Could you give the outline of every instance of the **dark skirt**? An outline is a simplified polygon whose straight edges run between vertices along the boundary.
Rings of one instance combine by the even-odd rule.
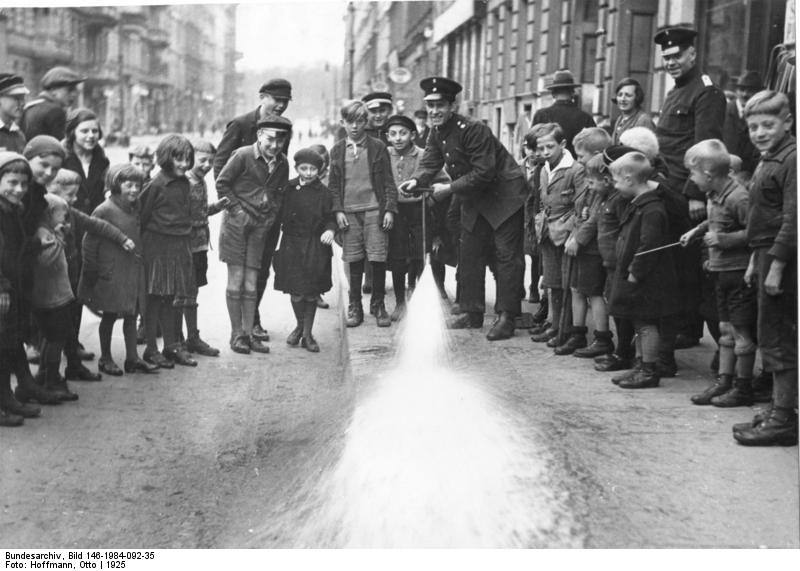
[[[331,271],[331,248],[322,244],[319,235],[301,236],[289,236],[284,234],[281,239],[280,247],[273,257],[273,267],[275,271],[274,289],[293,295],[304,296],[314,296],[328,291],[332,288]]]
[[[146,290],[149,295],[168,296],[174,296],[176,305],[181,305],[181,300],[190,300],[196,298],[197,292],[189,236],[175,236],[145,231],[142,237],[146,276]]]

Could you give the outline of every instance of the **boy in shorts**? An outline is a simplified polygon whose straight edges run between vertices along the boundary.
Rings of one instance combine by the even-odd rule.
[[[392,229],[397,208],[397,191],[393,176],[389,154],[383,142],[367,135],[366,131],[368,115],[364,102],[354,101],[344,105],[341,109],[342,124],[346,131],[346,138],[336,143],[331,150],[329,188],[333,196],[333,208],[341,235],[343,250],[342,261],[349,264],[350,283],[349,304],[346,325],[351,328],[360,325],[364,318],[361,294],[361,288],[366,259],[373,271],[373,286],[369,312],[375,316],[379,327],[390,327],[391,321],[384,304],[386,265],[388,250],[388,232]]]
[[[252,335],[257,299],[256,283],[268,232],[276,222],[289,173],[288,163],[283,152],[292,127],[291,121],[278,115],[270,115],[257,122],[257,142],[236,150],[221,171],[216,181],[217,194],[220,199],[227,198],[229,203],[222,222],[219,241],[220,260],[228,265],[228,279],[226,291],[226,301],[232,330],[230,346],[234,352],[247,354],[251,352],[268,353],[270,348]]]

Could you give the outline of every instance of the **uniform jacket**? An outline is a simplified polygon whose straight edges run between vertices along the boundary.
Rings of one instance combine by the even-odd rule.
[[[590,115],[571,102],[559,100],[556,100],[551,106],[538,110],[534,115],[531,125],[553,122],[560,125],[564,133],[567,148],[573,156],[574,154],[574,149],[572,145],[572,140],[576,134],[584,128],[596,126],[595,122]]]
[[[25,136],[19,126],[12,122],[10,125],[4,123],[0,118],[0,151],[6,151],[19,153],[23,152],[26,142]]]
[[[260,106],[253,111],[241,115],[234,118],[227,124],[213,161],[213,175],[215,180],[218,178],[223,168],[231,156],[238,148],[254,144],[257,140],[257,124],[260,117]],[[287,137],[285,149],[283,149],[284,155],[287,154],[291,136]]]
[[[786,262],[797,257],[797,195],[796,142],[794,137],[787,135],[775,149],[763,155],[750,183],[750,210],[748,218],[747,237],[751,248],[769,247],[769,255]]]
[[[749,133],[745,119],[739,115],[737,100],[727,102],[725,122],[724,122],[722,139],[728,151],[740,157],[742,161],[742,171],[751,176],[760,160],[760,154],[750,140]]]
[[[111,196],[98,206],[92,216],[107,223],[133,240],[136,245],[134,252],[125,252],[119,243],[88,233],[83,240],[83,268],[77,294],[92,310],[111,312],[126,315],[135,314],[138,301],[142,301],[145,290],[145,278],[140,230],[140,223],[136,205],[126,205],[116,196]]]
[[[611,293],[610,313],[616,317],[643,320],[652,320],[675,313],[677,307],[677,282],[673,263],[669,249],[638,256],[634,254],[668,244],[667,215],[663,204],[656,191],[649,191],[633,199],[624,212],[620,224],[620,231],[615,250],[617,262]],[[637,283],[628,282],[629,275],[635,276]]]
[[[65,138],[66,124],[66,110],[46,93],[42,92],[34,99],[26,104],[20,121],[20,125],[28,141],[37,135],[43,134],[52,136],[59,140]]]
[[[105,200],[104,194],[105,190],[105,178],[110,162],[101,146],[97,145],[93,151],[88,173],[84,173],[82,164],[79,158],[72,149],[66,149],[66,157],[61,167],[78,173],[82,179],[77,195],[75,207],[89,215],[100,204]]]
[[[429,186],[434,178],[443,167],[452,180],[451,189],[461,202],[461,224],[468,231],[472,231],[479,215],[483,216],[495,230],[524,205],[527,187],[523,170],[486,125],[454,113],[446,124],[432,129],[417,172],[413,176],[422,187]]]
[[[387,211],[397,213],[397,190],[392,173],[391,163],[388,151],[384,143],[378,139],[368,136],[365,140],[368,160],[370,167],[370,176],[373,189],[377,198],[381,217]],[[344,212],[345,174],[344,170],[346,146],[346,139],[336,142],[329,153],[331,158],[329,180],[329,188],[333,196],[333,212]]]
[[[684,155],[689,148],[700,141],[713,138],[721,139],[726,109],[726,100],[722,91],[714,85],[708,76],[702,74],[696,66],[686,74],[676,80],[675,85],[669,92],[662,106],[656,131],[661,153],[669,168],[668,186],[678,191],[682,191],[688,198],[705,201],[705,195],[692,183],[687,183],[689,172],[684,165]]]

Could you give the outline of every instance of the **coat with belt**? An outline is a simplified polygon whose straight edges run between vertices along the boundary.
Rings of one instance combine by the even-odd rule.
[[[124,203],[118,196],[111,196],[94,210],[93,216],[110,224],[117,228],[134,242],[136,247],[132,253],[122,249],[119,243],[88,232],[83,239],[83,267],[78,289],[79,298],[94,311],[110,312],[122,315],[132,315],[136,313],[138,303],[142,309],[145,290],[145,273],[142,252],[138,206]]]
[[[620,232],[616,245],[616,270],[612,285],[609,311],[614,317],[638,320],[653,321],[677,312],[677,282],[670,249],[662,250],[637,256],[636,254],[666,245],[669,241],[667,214],[661,198],[653,189],[638,196],[631,201],[622,216],[620,223]],[[629,276],[634,276],[636,283],[629,281]]]
[[[379,206],[381,219],[385,212],[397,213],[397,206],[398,194],[392,172],[391,162],[387,148],[381,140],[367,136],[365,142],[370,170],[370,177],[372,188],[375,193]],[[328,186],[333,198],[332,212],[344,212],[345,176],[345,155],[347,143],[346,139],[336,142],[330,152],[330,165]]]
[[[451,189],[461,202],[461,223],[463,228],[469,232],[473,230],[479,215],[484,217],[494,230],[523,207],[528,192],[525,176],[521,167],[485,124],[454,113],[447,122],[431,130],[419,167],[412,177],[423,187],[428,186],[443,167],[452,180]]]

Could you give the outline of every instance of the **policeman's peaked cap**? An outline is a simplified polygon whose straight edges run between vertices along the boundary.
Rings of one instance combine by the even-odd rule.
[[[688,47],[694,45],[694,40],[697,35],[697,31],[686,26],[672,26],[661,30],[654,36],[654,42],[661,46],[661,52],[662,56],[667,56],[676,54]]]
[[[455,100],[456,95],[462,91],[462,86],[457,82],[448,78],[438,76],[426,78],[420,81],[420,87],[425,93],[423,98],[425,101],[444,100],[451,102]]]

